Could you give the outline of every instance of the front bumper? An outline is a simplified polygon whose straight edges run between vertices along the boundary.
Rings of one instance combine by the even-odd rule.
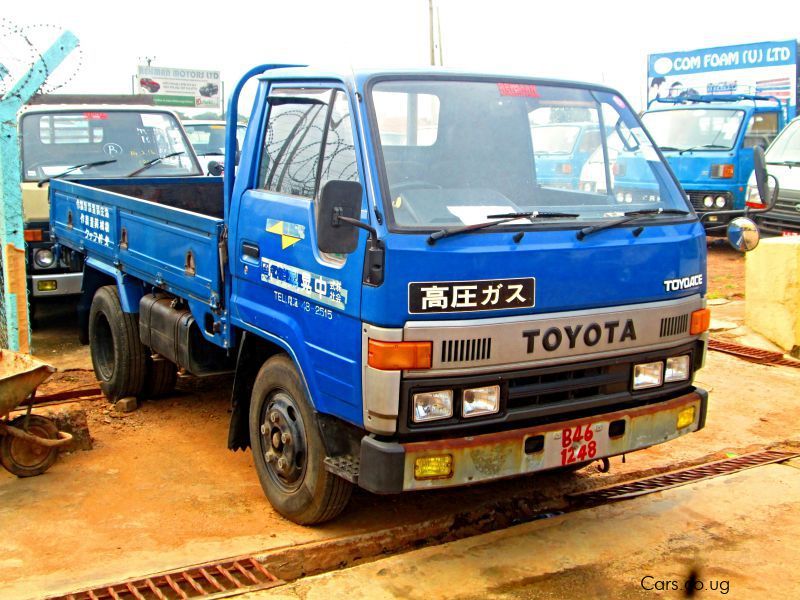
[[[83,272],[67,273],[41,275],[33,275],[30,277],[31,295],[37,298],[80,294],[82,290],[82,284]],[[55,289],[50,289],[44,290],[40,289],[40,282],[48,282],[48,288],[52,287],[51,282],[55,282]]]
[[[586,458],[586,462],[634,451],[671,440],[704,427],[707,409],[707,391],[695,388],[692,392],[661,402],[579,419],[495,433],[441,440],[403,443],[380,441],[368,436],[362,439],[358,484],[374,493],[395,493],[403,491],[452,487],[505,478],[563,466],[564,448],[562,433],[591,427],[598,453]],[[452,462],[451,476],[435,479],[415,479],[415,461],[419,458],[450,455]],[[690,424],[677,429],[678,414],[690,407],[694,407],[694,419]]]

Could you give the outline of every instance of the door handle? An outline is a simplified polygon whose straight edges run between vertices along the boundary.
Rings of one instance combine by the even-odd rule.
[[[258,262],[260,259],[260,250],[258,245],[252,243],[246,242],[242,242],[241,246],[242,256],[244,260],[252,260]]]

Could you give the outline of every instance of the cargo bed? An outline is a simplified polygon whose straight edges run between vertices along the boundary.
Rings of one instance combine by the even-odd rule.
[[[206,177],[187,178],[149,178],[108,180],[52,181],[50,194],[52,232],[59,244],[84,254],[89,266],[119,278],[127,274],[184,298],[198,300],[216,309],[223,294],[222,259],[224,255],[223,190],[221,179]]]

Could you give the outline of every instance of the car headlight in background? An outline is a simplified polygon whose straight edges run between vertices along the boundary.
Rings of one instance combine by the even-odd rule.
[[[690,355],[684,355],[680,356],[667,358],[664,378],[664,383],[679,381],[688,380],[690,375]]]
[[[765,207],[761,199],[757,186],[748,185],[745,198],[747,207],[760,209]]]
[[[723,196],[717,196],[715,199],[715,204],[717,208],[722,208],[725,206],[726,202],[726,198]]]
[[[414,394],[412,398],[413,408],[413,421],[418,423],[450,418],[453,414],[453,390],[438,390],[440,391],[425,392]]]
[[[633,374],[633,389],[637,390],[662,386],[663,380],[664,363],[661,360],[657,362],[635,364]]]
[[[714,204],[714,198],[710,195],[708,195],[703,198],[703,203],[704,207],[708,208],[712,208]]]
[[[36,265],[41,268],[48,268],[52,267],[55,261],[55,256],[52,250],[48,248],[40,248],[35,250],[34,249],[33,257]]]
[[[462,397],[462,417],[472,417],[497,413],[500,406],[500,385],[480,387],[481,388],[464,389]]]

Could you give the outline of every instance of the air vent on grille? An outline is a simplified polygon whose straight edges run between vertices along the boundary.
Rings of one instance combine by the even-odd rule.
[[[688,332],[689,314],[671,317],[666,317],[661,319],[660,334],[661,338],[674,336]]]
[[[473,339],[448,340],[442,341],[441,350],[441,363],[488,360],[491,356],[491,346],[492,342],[491,338],[475,338]]]

